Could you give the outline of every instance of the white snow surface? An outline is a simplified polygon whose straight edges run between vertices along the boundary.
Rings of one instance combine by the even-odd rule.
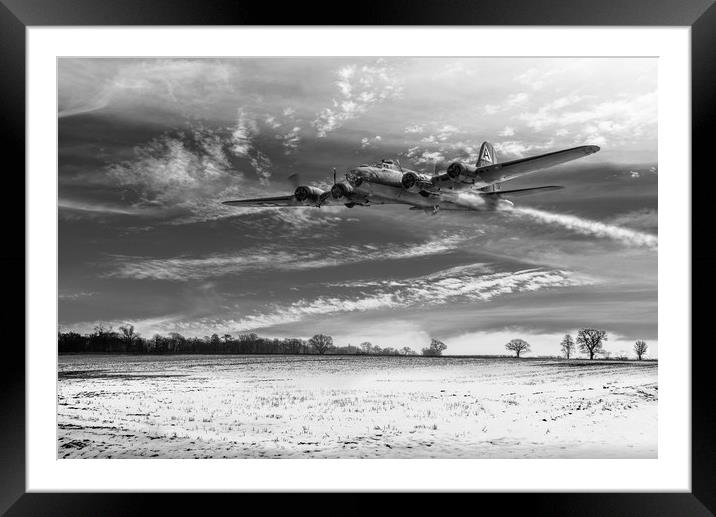
[[[566,458],[657,458],[657,362],[439,357],[299,356],[120,356],[74,355],[60,356],[58,374],[58,458]]]

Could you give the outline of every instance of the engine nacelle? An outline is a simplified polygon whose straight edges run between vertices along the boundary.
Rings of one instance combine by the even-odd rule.
[[[401,184],[404,189],[413,192],[418,192],[424,190],[431,190],[434,186],[432,177],[428,175],[415,173],[416,172],[408,172],[403,174],[401,180]]]
[[[466,164],[459,162],[453,162],[448,166],[447,171],[448,176],[454,181],[459,181],[465,179],[471,178],[475,178],[476,174],[477,167],[472,165]]]
[[[335,199],[340,199],[344,197],[349,197],[353,193],[354,189],[347,181],[343,181],[333,185],[331,189],[331,196]]]
[[[294,198],[300,203],[305,203],[318,204],[323,201],[326,193],[322,190],[316,187],[310,186],[298,186],[294,193]]]

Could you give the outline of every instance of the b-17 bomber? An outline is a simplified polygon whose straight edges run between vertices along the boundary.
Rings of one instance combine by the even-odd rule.
[[[295,207],[335,205],[344,205],[348,207],[393,204],[407,204],[413,209],[437,212],[442,209],[455,210],[492,210],[514,206],[508,198],[561,189],[562,186],[553,185],[507,190],[502,189],[502,183],[596,153],[601,149],[595,145],[585,145],[530,157],[503,162],[497,162],[494,147],[488,142],[483,142],[480,148],[477,161],[474,165],[455,160],[441,172],[436,169],[432,175],[401,167],[399,160],[384,160],[371,164],[363,164],[347,171],[343,180],[337,182],[335,168],[333,172],[333,185],[327,191],[316,186],[296,184],[294,194],[282,196],[224,201],[226,205],[241,207]]]

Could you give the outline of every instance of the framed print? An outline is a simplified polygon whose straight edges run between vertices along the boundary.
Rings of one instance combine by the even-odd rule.
[[[619,5],[597,11],[579,2],[569,10],[534,2],[493,5],[425,3],[407,16],[396,2],[382,3],[349,22],[284,10],[276,21],[256,7],[215,4],[131,5],[5,2],[2,12],[6,143],[16,165],[7,167],[9,202],[25,191],[25,233],[6,249],[6,264],[25,271],[25,349],[8,346],[3,429],[3,508],[10,516],[41,513],[146,513],[146,502],[192,492],[463,492],[510,507],[516,503],[538,513],[667,514],[709,515],[714,507],[711,396],[707,356],[700,362],[697,317],[704,309],[692,295],[693,268],[701,290],[709,288],[710,253],[696,229],[707,225],[707,172],[692,174],[704,162],[711,125],[714,7],[697,1],[685,4]],[[359,514],[372,504],[354,494],[345,500]],[[18,305],[6,315],[8,328],[20,318]],[[24,209],[5,204],[8,222]]]

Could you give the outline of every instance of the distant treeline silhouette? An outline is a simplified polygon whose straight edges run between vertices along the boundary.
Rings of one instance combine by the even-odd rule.
[[[239,334],[235,337],[229,334],[219,335],[215,333],[210,336],[198,337],[187,337],[175,332],[165,335],[156,334],[150,338],[145,338],[136,333],[133,325],[125,325],[116,330],[99,324],[92,333],[82,334],[71,331],[58,333],[58,350],[60,354],[71,353],[88,353],[161,354],[317,354],[418,355],[413,349],[406,347],[399,349],[388,347],[382,348],[365,341],[359,345],[335,346],[332,337],[322,334],[318,334],[309,339],[289,338],[278,339],[261,337],[254,333]],[[423,355],[441,355],[443,348],[434,344],[440,341],[434,340],[430,347],[423,350]]]

